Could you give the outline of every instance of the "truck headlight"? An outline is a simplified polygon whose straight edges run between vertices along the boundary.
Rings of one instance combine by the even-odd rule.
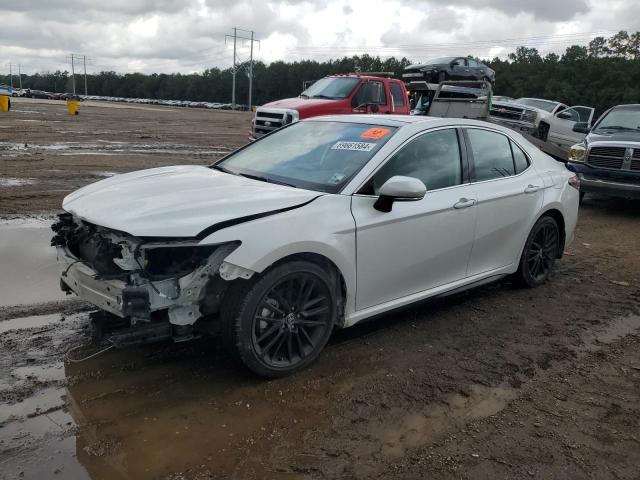
[[[568,158],[569,161],[580,162],[584,162],[585,159],[586,149],[582,144],[576,144],[571,147],[569,151]]]

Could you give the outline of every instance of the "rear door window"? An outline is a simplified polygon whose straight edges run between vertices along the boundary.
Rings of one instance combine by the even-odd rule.
[[[496,179],[511,176],[515,174],[515,169],[513,157],[509,139],[504,135],[500,133],[488,130],[468,128],[467,132],[475,167],[475,181],[482,181]]]
[[[404,102],[404,92],[401,86],[397,83],[391,81],[390,85],[390,92],[393,99],[393,105],[396,107],[403,107],[405,103]]]

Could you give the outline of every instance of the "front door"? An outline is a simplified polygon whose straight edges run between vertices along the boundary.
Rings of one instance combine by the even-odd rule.
[[[574,106],[561,111],[550,118],[550,126],[548,134],[548,141],[561,148],[567,150],[573,145],[582,141],[585,135],[584,133],[574,132],[573,127],[578,122],[586,122],[590,127],[595,109],[584,106]]]
[[[462,162],[458,131],[452,127],[421,134],[409,141],[394,154],[352,198],[352,212],[356,223],[357,275],[356,309],[360,310],[462,279],[466,276],[468,260],[473,242],[476,215],[474,191],[469,184],[463,182]],[[428,188],[424,199],[416,201],[397,201],[389,213],[380,212],[373,207],[380,187],[386,180],[396,175],[415,177],[423,181]]]
[[[352,106],[355,113],[391,113],[391,108],[387,93],[383,81],[369,80],[362,83],[359,89],[355,94],[352,101]]]

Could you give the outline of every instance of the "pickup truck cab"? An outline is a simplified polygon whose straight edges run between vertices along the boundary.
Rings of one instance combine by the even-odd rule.
[[[402,81],[386,77],[362,74],[349,74],[328,76],[314,83],[297,97],[280,100],[268,103],[256,109],[256,114],[252,123],[250,139],[254,140],[283,126],[305,118],[326,115],[335,115],[359,113],[398,114],[410,114],[410,108],[406,89]]]
[[[591,129],[587,122],[576,122],[572,129],[578,133],[587,134],[583,141],[572,146],[569,152],[567,167],[579,175],[581,199],[585,193],[596,192],[611,196],[640,199],[640,103],[630,105],[618,105],[605,112]]]

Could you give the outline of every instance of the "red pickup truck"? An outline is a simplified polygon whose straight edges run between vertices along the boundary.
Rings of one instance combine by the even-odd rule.
[[[253,140],[287,124],[306,118],[323,115],[362,113],[397,114],[410,114],[410,107],[406,90],[403,81],[385,77],[363,74],[346,74],[329,76],[317,81],[297,97],[280,100],[269,103],[257,108],[252,124],[251,139]]]

